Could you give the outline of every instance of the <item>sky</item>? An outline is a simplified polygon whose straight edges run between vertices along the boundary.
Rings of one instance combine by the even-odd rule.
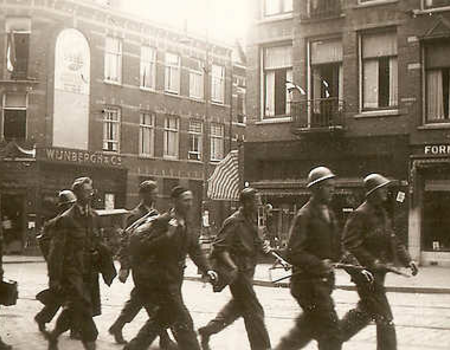
[[[193,32],[202,35],[207,35],[212,39],[216,39],[232,43],[238,38],[240,39],[245,38],[249,22],[248,15],[248,0],[128,0],[123,2],[122,9],[139,15],[161,23],[165,23],[183,29],[187,23],[188,32]]]

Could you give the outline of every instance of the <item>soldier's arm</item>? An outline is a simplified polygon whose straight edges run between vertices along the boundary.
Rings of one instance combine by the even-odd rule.
[[[409,266],[412,260],[410,255],[405,246],[401,243],[399,238],[392,231],[391,236],[391,241],[396,255],[399,260],[405,267]]]
[[[53,228],[54,230],[50,244],[50,247],[48,259],[48,264],[49,278],[51,282],[60,282],[62,278],[63,271],[63,263],[66,252],[67,230],[64,226],[64,222],[61,217],[55,224]]]
[[[213,254],[224,264],[233,270],[238,268],[232,259],[229,253],[233,243],[235,233],[237,229],[237,224],[232,220],[226,220],[223,225],[213,242]]]
[[[192,238],[192,241],[190,245],[190,248],[188,252],[190,257],[198,268],[202,271],[203,274],[206,274],[208,270],[211,270],[211,267],[206,257],[204,252],[201,249],[201,248],[198,235],[193,234],[191,240]]]
[[[1,221],[0,224],[0,280],[4,279],[3,278],[4,273],[3,266],[3,230],[2,232]]]
[[[130,254],[152,254],[165,246],[170,240],[172,230],[176,229],[176,227],[171,226],[168,219],[155,219],[144,224],[137,228],[130,237],[129,246],[129,250]]]
[[[121,268],[122,269],[128,269],[130,268],[129,249],[129,241],[130,239],[129,234],[130,233],[125,230],[123,230],[120,239],[120,245],[117,253],[119,262],[120,262]]]
[[[363,265],[367,267],[372,267],[375,263],[376,259],[364,246],[364,237],[365,227],[364,220],[365,222],[364,214],[356,211],[355,210],[349,218],[345,226],[342,240],[344,248],[354,255],[355,258]]]
[[[306,272],[315,274],[319,274],[323,272],[324,267],[321,259],[306,250],[308,234],[307,230],[309,218],[303,214],[298,214],[295,218],[290,230],[290,235],[286,252],[286,257],[289,263],[302,269]]]

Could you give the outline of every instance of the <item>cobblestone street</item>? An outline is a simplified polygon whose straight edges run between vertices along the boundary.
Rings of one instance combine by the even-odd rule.
[[[392,302],[396,319],[399,344],[399,350],[425,350],[429,349],[442,350],[447,349],[450,342],[450,294],[438,294],[390,293],[389,297]],[[7,342],[14,345],[14,349],[27,350],[31,349],[36,350],[46,349],[46,342],[37,330],[33,317],[42,306],[34,299],[35,294],[46,287],[46,270],[44,263],[31,263],[27,264],[5,264],[6,276],[19,281],[20,299],[15,307],[1,308],[1,334]],[[287,288],[257,287],[257,292],[266,312],[266,319],[273,345],[277,344],[281,336],[287,332],[299,311]],[[185,298],[197,328],[213,317],[229,296],[228,292],[218,294],[214,294],[209,286],[196,281],[186,281],[184,287]],[[123,348],[113,343],[113,339],[108,335],[107,330],[119,312],[132,286],[131,281],[124,285],[115,281],[110,289],[102,288],[103,314],[95,319],[100,332],[98,350]],[[242,319],[212,339],[211,344],[214,350],[223,350],[248,349],[248,343]],[[343,348],[353,350],[360,349],[375,349],[375,326],[369,326]],[[338,290],[334,294],[340,316],[353,306],[357,298],[356,292]],[[124,335],[128,340],[136,333],[145,320],[145,313],[141,312],[134,322],[125,328]],[[69,340],[68,335],[61,336],[60,349],[67,350],[83,349],[80,342]],[[311,343],[307,349],[317,349],[315,343]],[[156,341],[151,349],[159,348]]]

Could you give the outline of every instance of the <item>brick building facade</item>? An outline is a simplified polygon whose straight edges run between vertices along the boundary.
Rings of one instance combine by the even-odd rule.
[[[338,174],[336,195],[332,204],[341,221],[363,200],[362,177],[372,172],[380,172],[395,181],[388,207],[398,233],[407,244],[413,257],[425,263],[447,263],[450,249],[449,223],[445,219],[449,191],[448,174],[448,73],[447,53],[449,33],[450,3],[439,0],[352,0],[344,1],[312,0],[298,1],[294,0],[260,1],[253,2],[253,23],[248,45],[247,136],[245,146],[245,181],[262,190],[266,201],[275,207],[271,220],[271,230],[285,239],[293,214],[307,200],[306,177],[312,166],[327,165]]]
[[[119,12],[118,2],[51,0],[0,0],[0,57],[1,135],[0,190],[2,221],[6,223],[7,240],[20,242],[19,247],[26,245],[27,235],[35,232],[51,212],[55,197],[60,189],[67,188],[76,176],[91,175],[98,191],[95,198],[95,208],[130,208],[138,202],[137,186],[142,180],[151,178],[158,182],[160,193],[157,206],[162,209],[169,207],[169,192],[177,183],[192,188],[197,199],[195,224],[199,225],[204,181],[211,173],[215,165],[234,147],[244,131],[241,114],[237,112],[239,99],[245,89],[245,72],[241,65],[234,65],[231,46],[214,42]]]

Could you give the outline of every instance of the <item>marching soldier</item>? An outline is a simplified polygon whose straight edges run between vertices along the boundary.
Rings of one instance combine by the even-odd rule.
[[[159,214],[154,206],[158,192],[156,182],[149,180],[145,180],[139,186],[139,193],[141,200],[138,206],[131,211],[130,215],[127,219],[127,228],[123,234],[119,256],[121,267],[119,271],[119,280],[125,284],[130,272],[130,259],[128,250],[129,236],[129,230],[131,226],[144,217],[150,218]],[[130,298],[126,303],[119,316],[109,329],[109,333],[113,335],[117,343],[122,344],[126,343],[122,334],[122,330],[126,323],[130,323],[144,306],[142,301],[139,297],[137,290],[134,287],[130,294]],[[174,349],[176,345],[170,338],[165,329],[160,335],[160,349]]]
[[[217,280],[217,274],[211,270],[204,254],[201,250],[197,235],[192,232],[187,220],[193,204],[193,195],[190,190],[177,186],[172,191],[171,196],[175,207],[168,212],[137,228],[130,238],[130,249],[132,272],[137,291],[150,315],[156,306],[158,307],[155,315],[149,319],[136,336],[125,346],[123,350],[143,350],[148,348],[162,331],[170,327],[181,350],[199,350],[200,346],[193,328],[193,321],[183,301],[181,289],[183,281],[187,253],[200,270],[212,280]]]
[[[339,324],[333,300],[331,296],[334,286],[335,278],[332,263],[340,258],[340,242],[335,215],[329,207],[334,188],[334,175],[327,167],[319,167],[314,169],[309,173],[307,186],[312,194],[310,200],[298,212],[291,228],[286,257],[293,266],[293,275],[291,279],[291,293],[304,312],[297,319],[294,328],[284,337],[276,348],[278,350],[299,349],[305,346],[313,339],[317,340],[319,349],[324,350],[340,350],[341,346]]]
[[[103,260],[104,256],[111,258],[107,248],[100,243],[100,237],[96,228],[96,215],[90,206],[90,201],[93,194],[92,180],[87,177],[82,177],[75,180],[72,186],[72,190],[77,198],[76,203],[68,210],[59,216],[54,226],[55,232],[52,239],[48,261],[50,285],[51,290],[62,297],[64,301],[64,308],[57,320],[54,330],[48,334],[49,350],[58,350],[57,344],[59,335],[64,333],[71,325],[80,330],[82,343],[86,350],[95,350],[98,333],[93,317],[100,313],[100,298],[98,282],[98,273],[104,264]],[[115,276],[115,270],[113,266],[108,277],[103,274],[106,283],[110,284]]]
[[[239,198],[241,207],[225,221],[222,228],[213,243],[213,256],[226,266],[234,277],[231,282],[230,287],[232,298],[222,309],[216,317],[205,326],[200,328],[201,343],[203,350],[209,350],[209,340],[212,335],[218,333],[239,318],[243,317],[252,350],[265,350],[271,348],[270,339],[264,321],[264,311],[253,288],[253,278],[259,252],[270,253],[270,248],[269,244],[264,244],[258,233],[256,218],[260,198],[256,189],[246,188],[241,193]]]
[[[47,261],[52,237],[53,229],[59,216],[71,207],[76,201],[76,197],[72,191],[68,190],[61,190],[58,195],[58,215],[54,218],[45,223],[42,234],[40,234],[37,238],[41,251],[46,261]],[[55,294],[50,298],[46,298],[48,299],[44,307],[34,318],[38,325],[39,330],[44,333],[46,332],[46,324],[52,320],[62,305],[60,300]],[[78,335],[76,331],[71,329],[71,338],[77,338]]]
[[[410,257],[404,246],[400,243],[394,232],[386,210],[383,205],[387,199],[389,180],[380,174],[370,174],[364,180],[366,195],[366,201],[357,208],[349,218],[344,231],[343,240],[344,246],[374,275],[374,282],[370,284],[355,280],[360,300],[356,308],[348,312],[341,322],[343,341],[348,340],[366,326],[373,320],[377,323],[377,350],[395,350],[397,346],[396,335],[392,312],[386,294],[384,285],[386,273],[388,272],[388,264],[398,261],[402,264],[411,268],[413,276],[418,273],[418,266]]]
[[[3,278],[4,272],[2,263],[3,253],[3,232],[1,224],[0,227],[0,281],[4,279]],[[12,348],[12,346],[7,344],[0,338],[0,350],[11,350]]]

